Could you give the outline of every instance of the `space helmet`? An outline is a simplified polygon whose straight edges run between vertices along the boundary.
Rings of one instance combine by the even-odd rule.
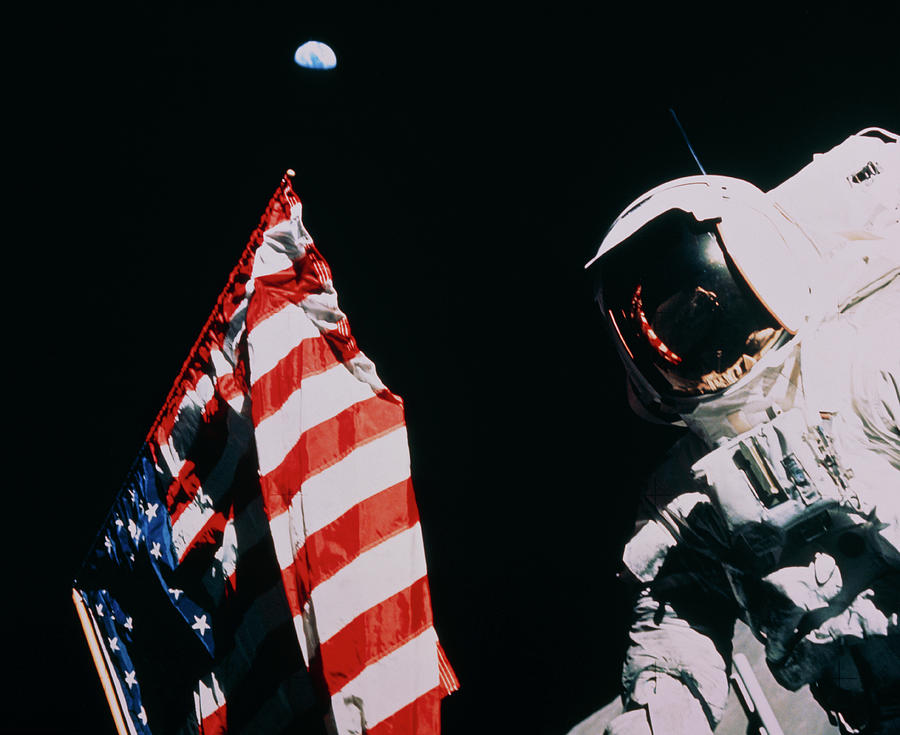
[[[799,227],[758,188],[743,180],[721,176],[703,175],[678,179],[654,188],[630,204],[609,228],[595,256],[586,264],[596,298],[627,372],[631,406],[646,418],[671,422],[742,381],[766,352],[792,338],[810,312],[812,244]]]

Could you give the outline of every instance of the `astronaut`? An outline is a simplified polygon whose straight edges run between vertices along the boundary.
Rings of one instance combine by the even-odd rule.
[[[686,426],[690,431],[654,479],[657,502],[624,549],[623,560],[638,588],[623,675],[625,712],[607,726],[609,735],[710,733],[725,711],[735,618],[743,620],[765,647],[766,661],[778,683],[793,691],[806,684],[843,733],[900,733],[900,266],[900,138],[884,129],[870,128],[848,138],[767,194],[745,181],[709,174],[665,183],[636,200],[615,220],[588,266],[599,305],[626,370],[630,405],[644,418]]]

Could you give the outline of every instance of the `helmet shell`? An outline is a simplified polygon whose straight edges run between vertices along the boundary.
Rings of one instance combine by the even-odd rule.
[[[585,265],[599,277],[598,297],[629,376],[630,386],[639,402],[657,414],[683,414],[740,381],[765,351],[800,329],[812,310],[812,280],[818,255],[814,245],[790,218],[758,188],[744,180],[721,176],[704,175],[681,178],[658,186],[635,200],[617,217],[603,239],[596,255]],[[646,284],[646,297],[654,282],[665,282],[669,271],[704,275],[683,285],[694,288],[694,298],[670,298],[665,305],[641,300],[640,283]],[[694,342],[710,324],[711,347],[713,355],[726,355],[721,367],[711,362]],[[728,296],[729,305],[713,298],[707,306],[695,297],[709,296],[713,292]],[[676,340],[669,344],[664,331],[681,312],[682,323],[668,333]],[[679,351],[679,342],[695,356],[691,367],[691,356]],[[688,355],[682,364],[672,368],[679,354]],[[669,292],[662,292],[660,299],[677,292],[677,282]],[[637,286],[629,311],[628,297]],[[650,312],[657,307],[658,311],[655,322]],[[643,336],[630,331],[643,328]],[[704,282],[713,273],[716,280]],[[642,311],[647,304],[648,318]]]
[[[795,334],[810,312],[813,267],[817,257],[815,247],[798,226],[759,189],[745,180],[725,176],[703,175],[682,178],[660,185],[638,198],[617,217],[603,239],[597,253],[585,267],[591,268],[608,253],[625,242],[642,227],[668,211],[676,209],[692,214],[698,221],[718,220],[718,228],[724,248],[757,298],[789,333]]]

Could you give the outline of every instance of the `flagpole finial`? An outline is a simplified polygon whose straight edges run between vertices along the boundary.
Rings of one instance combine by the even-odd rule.
[[[293,169],[289,168],[288,170],[287,168],[286,175],[288,177],[293,177],[295,176],[295,172]]]

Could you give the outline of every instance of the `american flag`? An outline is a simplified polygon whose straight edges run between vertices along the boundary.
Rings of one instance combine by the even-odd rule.
[[[382,384],[371,361],[359,350],[337,301],[330,271],[302,223],[300,204],[287,174],[275,193],[181,371],[79,573],[72,594],[119,733],[275,733],[286,732],[426,734],[440,732],[440,700],[459,685],[438,641],[433,622],[421,529],[413,493],[402,401]]]

